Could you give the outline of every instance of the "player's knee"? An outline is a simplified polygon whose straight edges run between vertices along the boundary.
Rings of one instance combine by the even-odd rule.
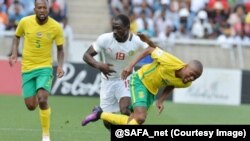
[[[38,99],[39,106],[42,107],[47,106],[47,98],[44,98],[42,97]]]
[[[134,118],[140,126],[142,124],[144,123],[146,119],[146,115],[144,114],[139,114],[134,117]]]
[[[145,121],[147,119],[143,118],[140,118],[136,119],[136,120],[139,125],[142,125]]]
[[[131,112],[130,112],[129,108],[124,108],[120,109],[121,114],[128,115],[129,116]]]
[[[103,121],[103,123],[106,129],[110,131],[111,130],[111,126],[112,124],[106,121]]]
[[[31,111],[34,111],[36,109],[36,105],[28,104],[26,104],[27,109]]]

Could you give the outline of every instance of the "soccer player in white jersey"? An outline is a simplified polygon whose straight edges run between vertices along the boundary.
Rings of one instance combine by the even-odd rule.
[[[83,58],[84,61],[91,66],[98,69],[102,72],[102,77],[100,95],[100,106],[104,111],[109,112],[120,112],[121,114],[130,115],[130,109],[129,111],[130,101],[130,93],[128,85],[129,80],[122,80],[121,77],[122,70],[131,62],[139,51],[146,49],[149,45],[141,40],[136,34],[130,33],[130,21],[128,17],[122,14],[115,16],[112,20],[112,32],[103,34],[99,36],[95,42],[90,46],[88,50],[84,53]],[[99,62],[93,58],[93,57],[99,53],[103,56],[103,61]],[[107,129],[110,129],[110,123],[104,121],[104,124]],[[82,123],[83,127],[85,124],[83,121]]]

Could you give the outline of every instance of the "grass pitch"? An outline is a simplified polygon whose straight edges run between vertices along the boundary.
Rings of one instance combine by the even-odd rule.
[[[59,96],[49,96],[49,102],[52,109],[51,130],[51,141],[58,141],[110,141],[110,134],[104,127],[101,120],[94,123],[91,123],[83,128],[81,125],[81,119],[91,112],[93,106],[99,104],[99,98],[95,97],[81,97]],[[238,106],[207,105],[181,104],[173,103],[168,101],[165,104],[165,108],[161,115],[158,115],[156,108],[153,106],[149,111],[147,120],[145,124],[160,124],[167,125],[171,124],[178,125],[216,124],[225,125],[225,124],[250,125],[250,104]],[[40,123],[38,113],[38,109],[32,112],[28,111],[25,106],[22,97],[18,96],[6,96],[0,95],[0,141],[41,141],[41,134]]]

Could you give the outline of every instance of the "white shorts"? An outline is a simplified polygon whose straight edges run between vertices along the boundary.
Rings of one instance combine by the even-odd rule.
[[[102,111],[109,112],[119,112],[120,110],[119,106],[119,102],[122,97],[131,97],[130,94],[128,83],[128,80],[107,80],[103,78],[102,79],[101,83],[100,98],[100,107],[104,110]]]

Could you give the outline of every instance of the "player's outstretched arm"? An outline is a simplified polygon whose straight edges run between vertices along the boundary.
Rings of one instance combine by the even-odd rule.
[[[89,65],[95,68],[98,68],[98,64],[99,62],[94,59],[94,56],[98,54],[97,53],[94,49],[92,45],[91,45],[83,55],[83,61],[84,61]]]
[[[91,66],[99,70],[104,74],[107,79],[109,79],[107,78],[111,75],[110,73],[116,72],[112,69],[111,69],[113,65],[112,64],[108,64],[96,61],[94,58],[95,55],[97,55],[97,53],[94,49],[92,45],[91,45],[88,50],[84,53],[83,58],[84,61]]]
[[[121,75],[121,78],[124,80],[131,74],[134,67],[141,59],[152,53],[155,48],[149,47],[148,48],[142,51],[143,52],[139,54],[127,67],[123,69],[123,71]]]
[[[173,86],[166,86],[163,91],[156,103],[156,107],[158,108],[159,115],[163,110],[164,108],[164,103],[167,98],[172,92],[174,88]]]
[[[13,66],[17,61],[18,52],[18,48],[20,41],[20,37],[18,36],[14,36],[11,50],[11,54],[9,58],[9,62],[10,66]]]
[[[63,45],[58,45],[57,48],[57,58],[58,62],[57,71],[57,77],[59,78],[63,77],[64,73],[63,68],[64,54]]]

